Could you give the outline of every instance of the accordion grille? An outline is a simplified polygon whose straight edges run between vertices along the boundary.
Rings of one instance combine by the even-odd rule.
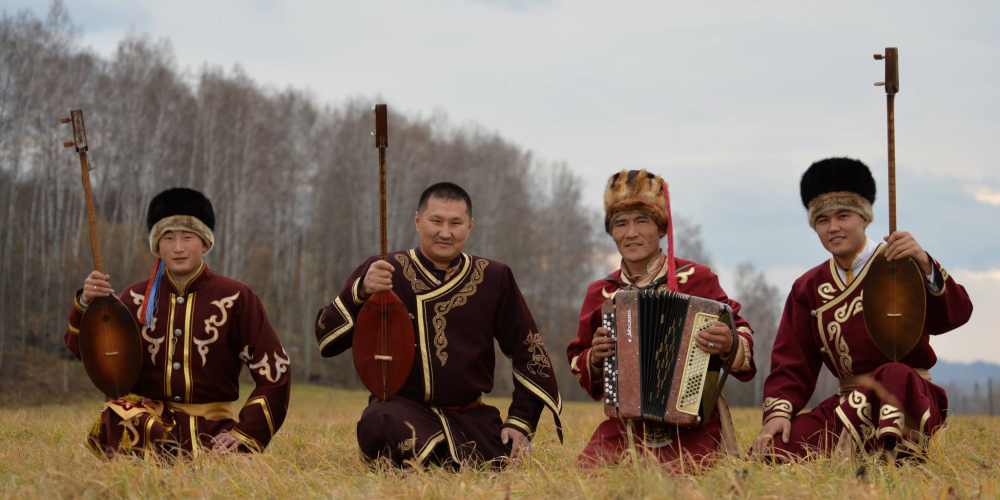
[[[681,388],[677,403],[677,410],[689,414],[698,415],[702,402],[710,358],[709,354],[698,348],[695,341],[689,343],[687,357],[681,382]],[[720,317],[704,313],[697,313],[694,320],[693,329],[695,333],[703,331],[710,327]]]

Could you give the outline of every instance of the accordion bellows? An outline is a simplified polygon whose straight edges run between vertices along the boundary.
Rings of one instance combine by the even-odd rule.
[[[732,311],[727,304],[675,292],[626,290],[618,292],[602,305],[603,324],[615,342],[615,355],[604,361],[605,413],[612,418],[641,419],[672,424],[684,427],[695,427],[707,421],[714,408],[731,367],[732,357],[725,359],[702,351],[696,344],[695,335],[720,320],[735,332]]]

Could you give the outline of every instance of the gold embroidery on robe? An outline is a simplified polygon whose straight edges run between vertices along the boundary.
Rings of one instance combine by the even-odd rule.
[[[403,421],[405,425],[410,428],[412,437],[405,439],[399,443],[398,447],[401,454],[405,453],[414,449],[416,441],[416,432],[414,426],[408,422]]]
[[[527,346],[532,357],[530,362],[527,364],[527,368],[530,373],[547,378],[551,376],[544,370],[552,368],[542,340],[539,333],[533,333],[529,331],[524,343]]]
[[[677,280],[679,284],[687,283],[690,276],[695,272],[695,268],[692,266],[689,270],[685,271],[677,272],[676,274]]]
[[[220,321],[217,315],[213,315],[205,320],[205,333],[211,336],[204,340],[196,338],[193,341],[197,346],[200,355],[202,360],[202,367],[206,365],[209,350],[208,345],[218,341],[218,332],[217,327],[221,327],[227,323],[228,319],[227,309],[231,309],[235,301],[239,298],[240,292],[238,292],[232,296],[211,302],[211,304],[217,306],[222,316]]]
[[[412,290],[416,293],[428,291],[431,289],[426,284],[417,277],[416,273],[411,264],[409,259],[404,254],[396,254],[395,259],[401,264],[404,277],[410,282]]]
[[[863,441],[867,441],[875,436],[875,428],[871,418],[871,406],[866,397],[862,392],[856,390],[848,395],[848,402],[851,407],[855,409],[858,418],[860,422],[861,437]]]
[[[818,287],[817,292],[823,299],[830,300],[834,298],[833,294],[836,293],[836,289],[832,284],[828,283],[823,283]]]
[[[448,354],[445,350],[448,344],[447,338],[445,334],[445,329],[447,322],[445,315],[456,307],[460,307],[467,303],[469,297],[475,294],[478,286],[484,279],[483,271],[489,264],[486,260],[478,259],[475,264],[470,281],[459,292],[448,301],[439,303],[434,306],[435,316],[431,319],[435,330],[434,343],[436,350],[436,355],[440,361],[443,367],[448,359]]]
[[[269,358],[267,353],[264,354],[261,360],[257,363],[249,365],[249,369],[258,369],[258,374],[265,376],[266,379],[272,383],[276,383],[286,371],[290,361],[287,356],[283,359],[277,352],[273,352],[274,356],[274,376],[272,377],[271,365],[269,363]]]
[[[848,344],[841,334],[841,325],[855,315],[862,311],[862,294],[860,294],[850,302],[834,310],[834,321],[830,322],[827,327],[828,335],[829,340],[833,342],[839,357],[840,363],[844,371],[841,376],[846,377],[853,376],[852,363],[852,359],[849,352]]]
[[[892,434],[902,437],[902,430],[904,426],[904,413],[899,409],[891,405],[883,403],[880,412],[879,418],[880,422],[880,427],[878,431],[879,438],[885,433]],[[886,422],[890,427],[883,427],[881,423]]]
[[[152,337],[147,334],[155,331],[157,318],[154,316],[150,324],[142,326],[141,337],[151,344],[147,349],[151,356],[151,363],[156,367],[156,356],[160,349],[162,344],[166,339],[166,335],[159,337]],[[136,313],[137,320],[142,312],[142,304],[144,300],[144,296],[130,290],[129,291],[133,299],[133,303],[139,307]]]
[[[790,419],[792,417],[791,413],[793,408],[792,404],[789,400],[771,397],[765,398],[763,410],[764,414],[774,411],[766,418],[765,423],[772,418],[779,416],[783,416]]]

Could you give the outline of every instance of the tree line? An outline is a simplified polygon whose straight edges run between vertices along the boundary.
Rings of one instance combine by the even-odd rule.
[[[0,380],[23,377],[25,360],[71,357],[62,340],[72,296],[92,266],[77,154],[61,145],[72,133],[57,120],[76,107],[85,111],[92,167],[91,175],[106,270],[118,290],[150,275],[155,259],[149,252],[145,214],[149,200],[165,187],[188,186],[205,192],[216,208],[216,249],[206,259],[213,270],[250,284],[263,300],[274,327],[293,360],[293,376],[298,380],[360,389],[350,356],[321,359],[312,330],[317,311],[337,295],[347,275],[378,248],[378,155],[369,132],[375,128],[370,106],[378,97],[356,97],[336,106],[320,103],[300,89],[275,90],[252,80],[238,67],[229,70],[208,66],[191,74],[180,70],[169,43],[140,34],[127,35],[108,59],[84,48],[63,4],[55,2],[44,20],[26,12],[2,14],[0,29],[0,263]],[[465,251],[509,263],[545,339],[565,399],[585,398],[565,361],[564,348],[575,336],[586,284],[605,273],[614,247],[603,229],[603,217],[581,198],[582,181],[566,163],[547,162],[496,133],[473,125],[456,127],[440,114],[430,117],[398,112],[390,100],[389,130],[388,235],[390,250],[418,245],[411,217],[422,189],[445,179],[463,186],[473,198],[476,225]],[[748,263],[739,266],[731,295],[744,304],[743,314],[755,329],[758,375],[752,383],[726,385],[731,405],[759,406],[782,299],[763,274]],[[711,262],[697,223],[676,215],[677,255],[707,264]],[[507,360],[498,353],[495,394],[508,394],[512,389]],[[63,380],[44,387],[71,391],[65,365],[52,376]]]

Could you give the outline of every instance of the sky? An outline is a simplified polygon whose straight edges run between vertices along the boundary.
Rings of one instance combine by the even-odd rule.
[[[495,131],[546,161],[564,161],[583,179],[588,205],[599,212],[605,180],[616,170],[646,168],[670,182],[673,211],[700,223],[714,269],[731,289],[732,271],[741,262],[753,262],[784,295],[799,275],[829,258],[807,221],[798,193],[798,179],[811,162],[830,156],[853,156],[872,166],[880,192],[868,236],[878,240],[888,232],[885,92],[872,84],[883,79],[884,65],[871,56],[889,46],[899,47],[900,90],[895,105],[899,229],[909,231],[970,292],[976,309],[970,324],[931,341],[940,358],[955,361],[995,361],[1000,345],[989,314],[1000,302],[1000,174],[994,164],[1000,150],[1000,3],[988,1],[737,2],[499,0],[323,1],[286,0],[66,0],[71,20],[81,27],[83,43],[108,59],[129,31],[171,41],[179,66],[193,73],[206,64],[230,68],[238,64],[255,80],[276,89],[291,87],[309,91],[319,102],[334,105],[359,96],[382,96],[392,109],[425,116],[445,113],[455,125],[472,124]],[[0,9],[9,13],[28,8],[43,18],[49,6],[41,0],[0,0]]]

